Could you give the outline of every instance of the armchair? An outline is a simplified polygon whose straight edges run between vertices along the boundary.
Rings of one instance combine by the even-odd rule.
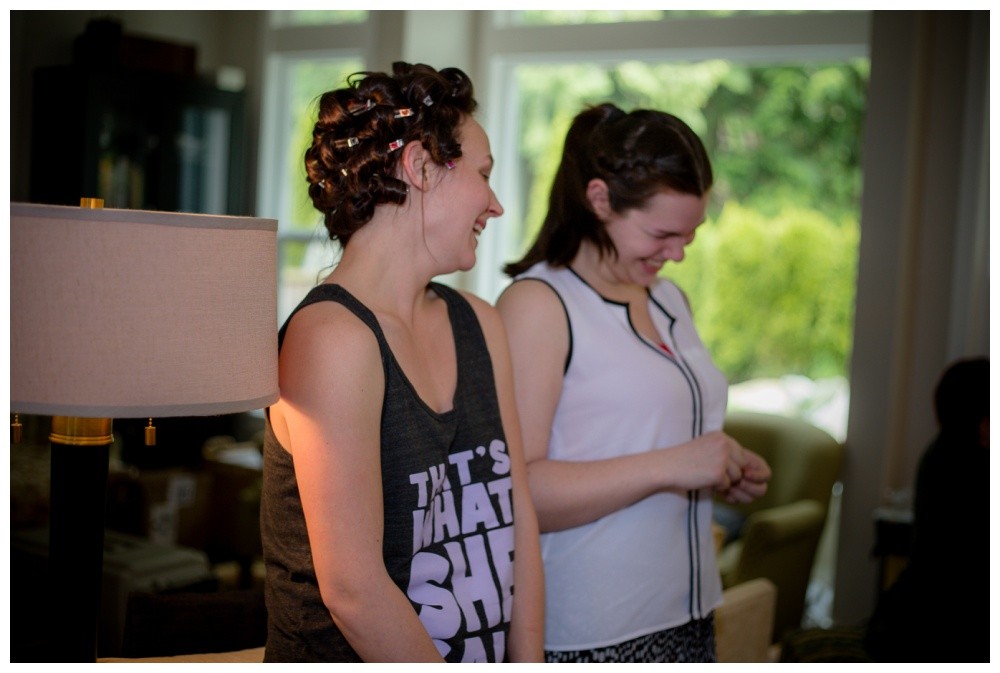
[[[799,628],[803,617],[806,593],[816,552],[825,523],[832,489],[840,470],[843,456],[843,446],[826,432],[798,419],[753,412],[730,412],[725,419],[725,431],[747,448],[761,455],[772,467],[772,480],[765,495],[746,505],[731,505],[744,519],[738,537],[724,545],[718,557],[724,588],[729,588],[756,578],[767,578],[776,586],[777,592],[772,642],[778,642],[787,631]]]

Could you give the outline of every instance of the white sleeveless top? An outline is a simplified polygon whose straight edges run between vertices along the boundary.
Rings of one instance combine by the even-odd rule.
[[[669,352],[640,335],[631,325],[627,305],[603,298],[570,268],[554,269],[539,263],[515,279],[536,278],[549,284],[561,298],[567,314],[570,333],[570,353],[547,453],[552,460],[585,461],[603,459],[676,445],[722,427],[727,401],[727,381],[711,360],[696,331],[684,297],[673,283],[660,279],[650,288],[649,313]],[[594,649],[616,644],[705,617],[721,602],[721,583],[713,547],[711,489],[696,492],[662,492],[584,526],[541,535],[541,547],[545,567],[546,603],[545,649],[555,651]]]

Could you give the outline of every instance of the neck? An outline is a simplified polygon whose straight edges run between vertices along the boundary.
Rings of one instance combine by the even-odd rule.
[[[622,279],[616,271],[614,263],[616,258],[610,253],[601,255],[598,247],[589,242],[585,241],[581,245],[570,267],[603,296],[609,299],[624,301],[628,301],[638,294],[645,295],[645,288]]]
[[[401,316],[410,315],[424,299],[427,286],[435,275],[424,251],[425,245],[412,234],[420,232],[420,223],[408,215],[406,208],[379,207],[376,211],[376,216],[353,235],[336,267],[325,282],[340,284],[373,310]]]

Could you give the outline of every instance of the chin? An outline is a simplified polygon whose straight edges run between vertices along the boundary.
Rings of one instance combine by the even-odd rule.
[[[648,265],[644,265],[640,273],[639,283],[642,285],[649,286],[653,284],[659,276],[659,275],[662,270],[663,266],[658,267],[655,269]]]
[[[463,271],[461,272],[470,271],[474,267],[476,262],[476,258],[473,253],[471,260],[467,261],[463,261],[458,264],[455,271]]]

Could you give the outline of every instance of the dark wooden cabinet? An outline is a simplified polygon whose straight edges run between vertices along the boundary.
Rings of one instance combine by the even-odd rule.
[[[30,199],[37,203],[76,205],[83,196],[104,198],[106,207],[215,214],[246,215],[247,207],[244,188],[245,106],[243,93],[218,89],[196,77],[160,72],[72,65],[37,69],[34,75]]]

